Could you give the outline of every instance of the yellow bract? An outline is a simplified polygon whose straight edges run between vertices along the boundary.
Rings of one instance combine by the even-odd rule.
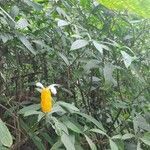
[[[52,108],[52,100],[51,91],[47,88],[43,88],[41,92],[41,108],[44,113],[51,112]]]

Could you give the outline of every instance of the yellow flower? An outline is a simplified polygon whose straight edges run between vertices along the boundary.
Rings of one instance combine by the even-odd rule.
[[[47,113],[47,112],[51,112],[52,110],[52,104],[53,106],[52,101],[52,94],[54,94],[54,96],[57,92],[55,86],[60,86],[57,84],[53,84],[45,88],[39,81],[38,83],[36,83],[37,88],[38,86],[37,90],[41,93],[41,108],[42,112]]]
[[[42,111],[46,113],[47,112],[51,112],[52,108],[52,98],[50,90],[47,88],[43,88],[41,92],[41,107]]]

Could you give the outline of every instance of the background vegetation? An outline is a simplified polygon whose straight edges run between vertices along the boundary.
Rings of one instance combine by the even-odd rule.
[[[0,3],[0,102],[0,149],[43,150],[81,150],[85,149],[98,150],[148,150],[150,147],[150,110],[149,95],[150,91],[149,68],[150,64],[149,59],[150,51],[150,29],[149,12],[150,4],[149,0],[140,1],[136,0],[131,1],[113,0],[101,0],[97,1],[91,0],[21,0],[1,0]],[[35,83],[39,81],[46,86],[55,83],[63,85],[58,89],[58,94],[53,97],[54,101],[53,111],[46,115],[41,112],[40,107],[40,95],[35,89]]]

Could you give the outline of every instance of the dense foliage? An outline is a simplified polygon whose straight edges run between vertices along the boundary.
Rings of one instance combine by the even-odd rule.
[[[0,149],[15,149],[62,150],[81,150],[85,149],[98,150],[148,150],[150,147],[150,105],[149,101],[150,95],[149,63],[150,37],[150,23],[147,8],[148,1],[147,0],[141,9],[140,3],[130,3],[130,7],[121,7],[123,3],[114,2],[111,6],[108,0],[104,1],[80,0],[18,0],[14,1],[8,0],[1,0],[0,3]],[[40,111],[40,96],[38,92],[35,88],[35,83],[40,81],[45,86],[55,83],[61,85],[56,96],[53,96],[54,103],[52,112],[46,114]],[[128,0],[125,4],[129,4]]]

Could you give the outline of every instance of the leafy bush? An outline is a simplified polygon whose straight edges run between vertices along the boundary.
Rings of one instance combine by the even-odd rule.
[[[0,78],[0,135],[4,136],[0,138],[0,149],[43,149],[60,150],[64,149],[71,150],[90,149],[94,150],[98,149],[125,150],[135,149],[140,150],[148,150],[150,145],[150,130],[149,75],[149,42],[150,38],[149,33],[149,22],[147,10],[143,6],[141,11],[141,5],[132,3],[128,13],[119,2],[112,5],[107,1],[103,1],[81,0],[80,1],[70,0],[60,1],[62,0],[36,0],[8,1],[1,0],[0,5]],[[54,103],[52,112],[45,114],[40,110],[40,100],[39,95],[35,89],[35,83],[39,81],[46,85],[49,83],[56,83],[62,85],[58,90],[57,97],[53,97]],[[110,10],[114,8],[118,10]],[[134,11],[134,14],[130,13]]]

